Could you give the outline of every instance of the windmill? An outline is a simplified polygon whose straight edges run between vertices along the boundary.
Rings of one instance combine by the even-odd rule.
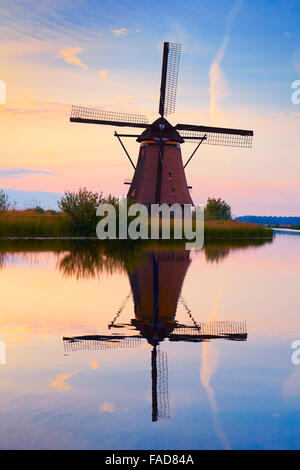
[[[134,169],[134,174],[130,185],[127,197],[148,206],[152,204],[193,204],[187,183],[184,169],[189,163],[201,144],[217,145],[248,148],[252,148],[253,130],[233,129],[198,125],[182,124],[172,125],[164,118],[175,111],[176,94],[181,45],[164,41],[159,106],[160,117],[151,124],[148,124],[147,116],[112,112],[97,108],[76,106],[72,107],[70,121],[72,122],[139,128],[144,128],[142,134],[120,134],[116,131],[114,132]],[[135,165],[120,137],[134,137],[140,145],[138,160]],[[187,162],[183,164],[180,145],[185,142],[193,142],[197,144]]]
[[[146,339],[151,349],[152,422],[170,418],[168,392],[168,374],[167,353],[160,348],[160,343],[167,339],[172,342],[188,342],[199,343],[219,338],[236,341],[246,341],[247,337],[246,322],[221,321],[217,322],[197,322],[181,295],[181,291],[185,276],[191,261],[189,256],[189,252],[185,250],[177,251],[162,251],[148,252],[146,260],[133,271],[128,273],[134,302],[134,310],[135,316],[130,323],[116,323],[125,306],[124,302],[112,322],[108,325],[109,329],[117,329],[118,333],[110,335],[88,335],[63,338],[65,350],[67,352],[82,350],[87,350],[127,348],[138,348],[143,346],[142,339]],[[175,318],[179,300],[183,306],[189,318],[186,324],[178,323]],[[120,329],[125,328],[130,330],[133,326],[136,334],[120,334]]]

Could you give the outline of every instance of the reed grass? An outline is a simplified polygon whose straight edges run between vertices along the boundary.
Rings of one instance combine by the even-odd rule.
[[[11,211],[0,214],[0,237],[64,237],[72,235],[70,221],[68,217],[64,215],[53,215],[45,214]]]
[[[70,217],[62,214],[55,215],[23,212],[19,211],[9,211],[0,214],[0,237],[61,237],[84,236],[86,235],[74,231],[74,226]],[[261,238],[273,238],[273,231],[260,225],[228,220],[220,220],[216,221],[206,221],[204,239],[238,239]],[[92,237],[96,238],[95,227],[90,227],[88,231],[85,228],[85,233],[90,233]],[[171,239],[173,231],[173,225],[171,220]]]
[[[261,238],[268,238],[272,239],[274,235],[272,230],[257,224],[252,224],[238,221],[234,220],[220,220],[216,221],[205,221],[204,238],[207,239],[238,239]]]

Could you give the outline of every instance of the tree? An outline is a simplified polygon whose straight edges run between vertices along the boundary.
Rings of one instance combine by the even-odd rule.
[[[0,212],[3,212],[9,210],[11,206],[8,195],[2,190],[0,188]]]
[[[39,205],[38,205],[34,207],[33,210],[33,211],[38,213],[40,214],[44,214],[45,212],[45,210]]]
[[[105,201],[101,193],[95,193],[88,191],[85,187],[79,189],[78,193],[67,191],[65,191],[65,194],[58,203],[60,210],[69,216],[71,221],[72,227],[75,234],[84,235],[90,235],[95,234],[97,222],[96,210],[99,205]]]
[[[231,208],[224,200],[212,198],[208,198],[207,203],[205,209],[205,218],[208,219],[231,219],[232,217],[231,212]]]

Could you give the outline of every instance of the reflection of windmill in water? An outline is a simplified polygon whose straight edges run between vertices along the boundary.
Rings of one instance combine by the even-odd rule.
[[[100,335],[69,337],[64,337],[64,343],[66,351],[72,351],[90,349],[123,348],[136,348],[142,345],[142,339],[145,338],[152,347],[151,356],[152,402],[152,421],[169,418],[168,377],[167,355],[158,345],[166,339],[170,341],[201,342],[216,338],[240,341],[247,340],[246,322],[197,322],[181,296],[181,290],[185,276],[191,261],[188,251],[181,250],[179,251],[155,251],[147,253],[146,260],[139,265],[129,275],[130,282],[134,303],[135,318],[129,324],[117,322],[125,306],[124,302],[113,320],[109,325],[110,329],[134,328],[140,334],[132,335],[128,334]],[[175,320],[177,306],[180,301],[190,319],[185,323],[180,323]]]

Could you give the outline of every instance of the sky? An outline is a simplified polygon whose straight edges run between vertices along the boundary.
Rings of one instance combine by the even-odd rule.
[[[187,167],[186,174],[194,202],[205,203],[208,197],[221,197],[230,204],[234,215],[300,215],[300,168],[299,147],[300,97],[292,102],[293,83],[300,79],[300,4],[295,0],[239,0],[167,1],[49,0],[2,0],[0,7],[0,83],[6,87],[6,103],[0,105],[0,186],[21,206],[34,199],[44,206],[54,206],[57,198],[67,190],[75,191],[84,186],[91,190],[119,196],[126,193],[125,181],[132,178],[132,169],[118,141],[113,135],[114,127],[69,123],[71,104],[101,107],[108,110],[147,115],[150,122],[158,117],[158,99],[163,41],[182,43],[175,115],[168,116],[172,124],[179,122],[203,125],[254,129],[253,149],[240,149],[203,145]],[[138,144],[129,138],[126,145],[133,160],[137,160]],[[194,144],[186,143],[182,145],[183,160],[187,161],[194,148]]]

